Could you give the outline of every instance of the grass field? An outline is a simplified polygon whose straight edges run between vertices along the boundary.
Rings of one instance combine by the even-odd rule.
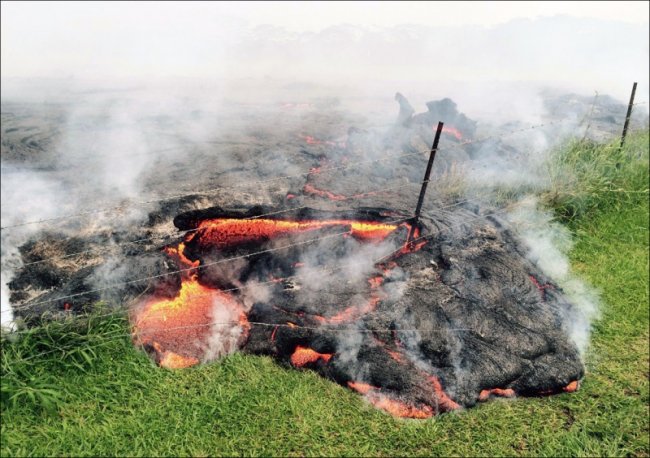
[[[576,142],[557,151],[552,164],[553,188],[541,196],[575,235],[575,245],[570,254],[574,271],[602,292],[602,316],[595,326],[587,362],[588,371],[579,392],[551,397],[493,401],[459,413],[447,414],[428,420],[398,420],[371,407],[357,394],[323,379],[311,372],[282,368],[269,358],[233,355],[215,364],[175,372],[159,369],[125,337],[129,324],[119,316],[51,326],[34,331],[16,342],[2,339],[2,456],[195,455],[444,455],[489,456],[517,455],[572,456],[648,456],[649,411],[648,204],[648,131],[633,135],[622,153],[610,146]]]

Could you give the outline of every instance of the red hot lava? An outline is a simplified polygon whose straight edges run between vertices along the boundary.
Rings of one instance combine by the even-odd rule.
[[[237,342],[230,342],[233,347],[245,340],[249,326],[244,307],[235,294],[202,284],[197,273],[201,261],[187,258],[187,243],[196,243],[200,252],[212,249],[220,249],[251,243],[259,244],[279,237],[303,233],[329,227],[341,227],[343,235],[348,235],[362,242],[379,242],[398,228],[400,224],[342,219],[296,221],[292,220],[217,218],[202,220],[195,231],[187,235],[184,241],[175,246],[166,246],[163,251],[182,269],[181,286],[175,297],[154,298],[146,301],[138,307],[133,315],[133,330],[134,342],[151,350],[162,367],[179,368],[197,364],[210,354],[209,342],[217,326],[230,327],[239,330],[240,338]],[[365,305],[345,308],[336,315],[328,318],[316,317],[317,321],[324,323],[340,323],[356,319],[372,310],[380,299],[378,289],[383,279],[370,279],[371,290],[375,291]],[[317,360],[328,362],[332,355],[321,355],[310,349],[299,347],[291,358],[292,363],[298,367]],[[235,348],[225,348],[232,352]]]
[[[297,346],[294,352],[290,358],[291,363],[296,367],[302,367],[306,365],[315,363],[320,360],[326,363],[329,362],[333,355],[320,353],[310,348],[299,346]]]
[[[257,243],[265,242],[278,237],[308,232],[324,228],[340,226],[353,237],[361,241],[379,241],[385,238],[399,226],[398,224],[391,224],[375,222],[348,220],[312,220],[296,221],[269,219],[255,219],[245,220],[229,218],[202,220],[196,232],[191,238],[197,237],[202,248],[224,248],[252,242]]]
[[[460,141],[464,138],[463,137],[460,131],[453,127],[449,126],[443,126],[442,131],[442,133],[444,133],[454,137],[455,138]],[[433,125],[435,126],[432,126],[434,131],[437,129],[437,125]]]
[[[343,141],[337,141],[321,140],[309,135],[299,135],[307,144],[312,145],[325,145],[335,147],[345,148],[347,142]]]

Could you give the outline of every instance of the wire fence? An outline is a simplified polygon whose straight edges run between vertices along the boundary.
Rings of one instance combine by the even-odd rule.
[[[345,236],[351,234],[349,229],[340,232],[280,246],[232,257],[225,258],[202,264],[196,267],[191,267],[172,271],[157,275],[144,277],[114,284],[102,288],[98,288],[43,301],[29,302],[14,305],[12,308],[15,311],[34,307],[43,304],[57,302],[94,293],[101,292],[133,284],[178,274],[192,272],[216,265],[240,259],[244,259],[274,252],[298,246],[306,245],[335,237]],[[377,221],[382,224],[389,225],[400,224],[406,222],[412,218],[411,216],[405,216],[397,219],[385,221]],[[444,210],[460,206],[473,201],[478,202],[477,200],[466,199],[453,204],[441,207],[440,210]],[[234,288],[222,291],[226,292],[234,291],[242,288]],[[472,217],[466,221],[473,221]]]
[[[273,323],[254,321],[246,321],[247,325],[264,327],[298,329],[331,333],[361,333],[396,332],[423,332],[431,329],[409,328],[399,328],[394,326],[389,328],[375,328],[359,327],[357,322],[322,324],[315,326],[282,323]],[[411,243],[417,243],[429,239],[446,231],[454,230],[475,220],[496,216],[510,210],[510,208],[504,208],[482,215],[478,215],[468,220],[413,239]],[[129,337],[146,335],[157,331],[138,330],[137,333],[119,331],[106,333],[96,336],[92,336],[93,346]],[[233,321],[212,322],[190,325],[166,327],[165,332],[176,330],[226,326],[232,327],[241,325],[239,321]],[[23,362],[59,352],[64,353],[68,350],[75,350],[80,345],[76,342],[67,347],[58,346],[53,349],[21,358],[18,362]],[[377,265],[390,259],[404,248],[400,247],[372,261],[372,265]],[[88,316],[95,319],[124,314],[126,310],[113,310],[104,314]],[[40,332],[39,327],[12,332],[11,335],[31,334]],[[263,282],[257,284],[274,283],[299,278],[299,274]],[[343,269],[342,266],[318,269],[323,273],[332,272]],[[233,292],[249,287],[245,285],[241,287],[219,290],[221,292]],[[209,296],[215,294],[216,290],[211,292],[188,295],[188,297]],[[464,328],[454,328],[449,331],[471,331]],[[80,319],[84,315],[80,315],[75,318]]]
[[[244,186],[257,185],[278,181],[310,176],[315,172],[311,169],[306,172],[205,190],[184,194],[171,194],[144,201],[129,202],[122,205],[91,209],[73,214],[3,226],[1,230],[34,224],[40,224],[108,212],[122,211],[132,206],[147,205],[197,195],[208,195],[227,189],[239,188]],[[191,271],[234,260],[247,258],[320,241],[329,238],[350,234],[350,230],[325,236],[233,257],[223,259],[198,266],[113,284],[109,286],[85,291],[48,300],[18,304],[12,310],[24,310],[36,306],[108,290],[128,285]],[[27,266],[57,259],[63,259],[106,249],[111,250],[122,246],[169,237],[177,239],[198,230],[197,228],[168,236],[153,236],[111,245],[105,248],[100,247],[36,261],[25,264]],[[504,138],[510,135],[559,124],[573,118],[563,119],[516,129],[503,133],[464,141],[446,146],[453,148],[461,148],[477,143]],[[397,155],[393,155],[362,161],[352,162],[336,166],[322,166],[317,173],[328,173],[347,169],[365,164],[372,164],[425,154],[429,151],[418,151]],[[338,332],[369,332],[392,331],[395,329],[375,329],[343,328],[339,325],[327,331]],[[318,330],[328,329],[322,326],[310,327],[276,323],[248,322],[255,326],[284,326]],[[307,206],[300,206],[249,217],[243,219],[255,219],[298,210]],[[369,191],[364,194],[390,191],[420,184],[420,183],[403,184],[393,187],[386,187],[373,191]],[[428,239],[454,227],[448,228],[418,237],[411,243],[416,243]],[[592,120],[596,99],[580,124],[587,122],[587,131]],[[496,211],[472,218],[479,219],[499,215],[511,209],[503,208]],[[261,283],[274,283],[296,279],[297,274]],[[402,250],[402,246],[388,255],[374,261],[375,266]],[[381,223],[388,224],[400,224],[411,218],[406,217]],[[234,322],[226,323],[208,323],[196,326],[232,326]],[[248,287],[245,285],[241,287],[219,290],[225,292],[233,292]],[[36,328],[12,332],[16,334],[37,332]],[[466,200],[440,209],[446,209],[471,202]],[[342,267],[322,268],[323,272],[334,272]],[[106,317],[120,312],[113,311],[96,317]],[[132,335],[123,333],[115,338],[123,338]],[[641,105],[649,102],[635,102],[633,105]],[[30,359],[44,355],[46,353],[31,356]],[[472,220],[466,220],[460,224],[467,224]],[[50,352],[62,351],[58,348]],[[249,171],[255,170],[253,166]]]

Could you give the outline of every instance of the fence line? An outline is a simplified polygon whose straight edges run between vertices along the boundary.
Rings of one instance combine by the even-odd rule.
[[[22,267],[38,264],[49,261],[68,258],[92,252],[100,252],[109,251],[116,248],[124,246],[143,242],[158,239],[163,239],[174,240],[189,234],[201,230],[198,226],[197,228],[187,230],[182,232],[169,235],[158,235],[120,243],[107,244],[101,245],[105,248],[99,247],[59,256],[54,256],[22,264]],[[347,197],[342,200],[348,200],[361,199],[372,195],[383,194],[389,194],[388,191],[392,191],[409,187],[423,184],[424,182],[411,182],[389,187],[384,187],[374,190],[368,191],[355,195]],[[305,205],[285,209],[245,218],[241,218],[242,221],[253,220],[265,217],[294,211],[311,207]]]
[[[394,331],[401,332],[417,332],[427,330],[418,328],[410,329],[380,328],[366,329],[355,327],[342,327],[338,324],[310,326],[282,323],[271,323],[248,321],[248,324],[257,326],[294,328],[328,332],[356,332],[361,333],[390,332]],[[189,325],[177,327],[165,328],[165,331],[177,329],[184,329],[213,326],[231,326],[239,323],[239,321],[208,323],[196,325]],[[133,336],[133,332],[126,333],[120,332],[106,334],[109,335],[116,334],[112,337],[98,336],[93,336],[93,339],[99,340],[110,341],[126,337]],[[27,357],[20,360],[22,362],[42,356],[71,348],[75,349],[79,346],[75,343],[75,347],[58,347],[51,350]],[[508,207],[486,214],[477,216],[458,225],[465,225],[467,222],[501,214],[509,210]],[[418,237],[412,241],[414,243],[439,234],[456,227],[453,225],[427,235]],[[402,246],[392,252],[375,260],[372,264],[377,264],[390,258],[401,251]],[[107,314],[95,316],[90,315],[89,318],[99,318],[123,313],[115,309]],[[37,332],[38,328],[21,331],[16,331],[10,333],[14,335]],[[227,292],[246,288],[246,286],[238,288],[234,288],[227,290],[214,290],[216,291]],[[456,331],[465,331],[468,329],[457,328]],[[285,279],[295,278],[295,276],[285,277]],[[79,316],[74,319],[80,319],[83,316]],[[339,267],[335,270],[343,269]],[[272,281],[276,283],[277,279]],[[200,295],[209,295],[207,293]]]
[[[93,290],[88,290],[83,292],[44,301],[19,304],[11,308],[14,310],[19,310],[28,309],[40,304],[47,303],[56,302],[61,300],[116,288],[120,286],[163,277],[174,274],[196,270],[213,265],[237,259],[240,259],[272,251],[278,251],[282,249],[301,245],[315,241],[342,235],[349,234],[350,231],[340,233],[332,234],[322,237],[270,249],[239,256],[227,258],[195,267],[187,268],[148,277],[117,283],[107,287]],[[473,221],[502,213],[510,209],[506,207],[496,211],[482,215],[478,215],[457,224],[431,233],[429,236],[436,235],[455,227],[460,227],[465,224]],[[373,261],[373,264],[380,263],[400,252],[404,248],[401,246],[389,254]],[[279,281],[300,277],[297,275],[279,278],[259,284],[275,283]],[[412,217],[406,217],[391,221],[381,222],[381,224],[403,223]],[[470,202],[477,201],[468,199],[442,208],[452,208]],[[246,286],[220,290],[223,292],[230,292],[247,288]],[[191,295],[188,297],[195,297],[203,295],[208,295],[213,293],[202,293],[197,295]],[[417,242],[425,237],[418,237],[412,242]],[[341,270],[342,268],[332,270],[332,271]]]
[[[293,247],[305,245],[310,243],[341,236],[352,233],[348,229],[347,231],[339,232],[303,241],[267,249],[246,254],[222,259],[197,266],[177,270],[156,275],[118,283],[110,285],[110,286],[73,294],[53,299],[38,302],[18,304],[12,308],[16,311],[26,307],[28,308],[33,306],[57,301],[69,298],[81,296],[92,293],[113,289],[117,287],[141,282],[180,273],[193,271],[235,260],[248,258],[254,256],[274,252]],[[382,221],[381,224],[394,224],[406,222],[411,217],[404,217],[399,219],[388,221]]]

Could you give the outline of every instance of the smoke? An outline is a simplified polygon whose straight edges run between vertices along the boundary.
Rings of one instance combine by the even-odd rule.
[[[571,234],[567,228],[553,221],[553,215],[549,212],[541,209],[538,202],[533,198],[526,198],[518,203],[515,210],[509,213],[507,217],[510,222],[518,232],[529,248],[528,258],[556,283],[560,286],[571,302],[563,312],[563,324],[583,356],[588,348],[591,325],[600,315],[600,301],[598,292],[572,272],[568,255],[572,245]]]
[[[1,212],[2,226],[11,226],[15,224],[19,224],[37,213],[41,219],[48,219],[56,216],[61,198],[66,195],[65,187],[54,178],[50,172],[35,172],[25,168],[3,164],[2,171],[2,180],[0,180]],[[7,284],[12,280],[15,270],[21,266],[20,254],[18,248],[32,236],[40,231],[40,227],[28,226],[18,226],[12,230],[1,230],[1,307],[2,327],[13,328],[13,314],[10,305],[10,296]]]
[[[208,362],[238,350],[243,334],[243,328],[232,323],[237,323],[240,318],[242,311],[235,308],[219,294],[214,297],[211,316],[212,320],[210,330],[210,334],[205,344],[205,348],[202,356],[203,362]]]

